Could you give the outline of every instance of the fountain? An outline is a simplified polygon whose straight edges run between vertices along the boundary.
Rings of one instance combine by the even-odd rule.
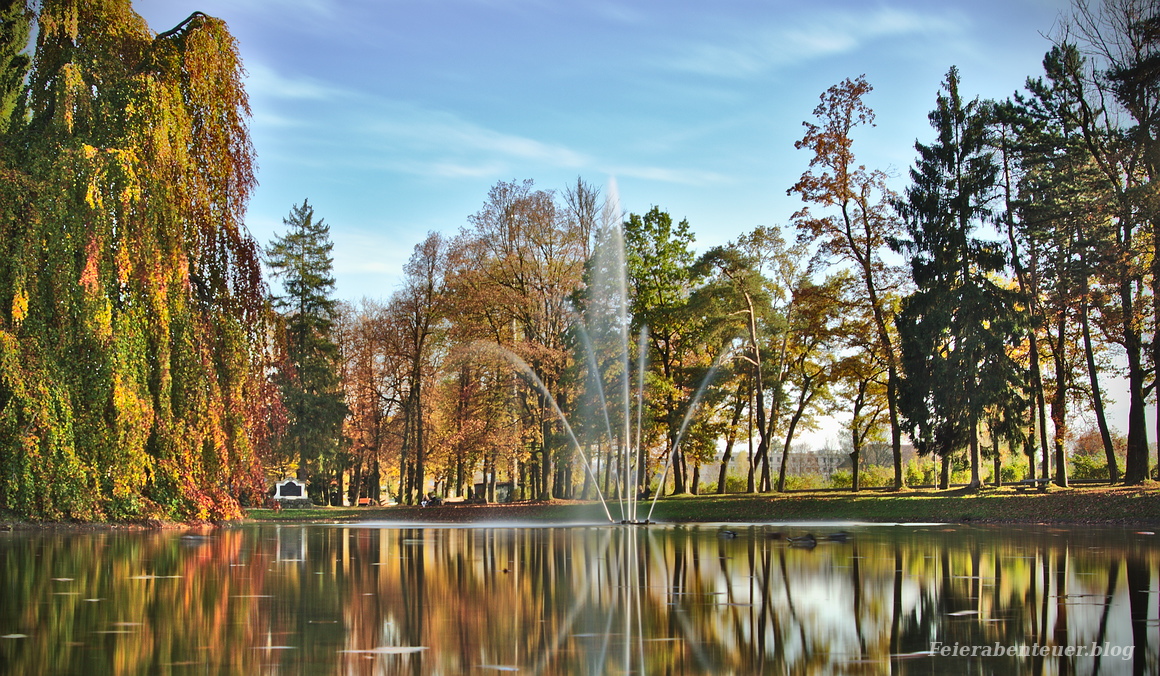
[[[694,394],[673,445],[666,451],[664,468],[656,475],[658,487],[645,517],[641,520],[638,507],[642,472],[647,469],[641,446],[644,396],[644,376],[647,364],[647,327],[642,328],[639,338],[636,365],[637,382],[634,395],[631,385],[631,344],[629,338],[631,327],[623,230],[623,218],[615,179],[611,179],[603,212],[598,244],[594,253],[587,307],[579,331],[597,398],[599,411],[610,450],[617,450],[614,476],[615,493],[621,519],[614,518],[583,446],[577,438],[568,420],[545,385],[528,364],[510,350],[494,345],[477,345],[478,349],[494,353],[508,361],[543,394],[560,420],[568,438],[580,455],[609,522],[627,525],[648,525],[663,487],[674,453],[679,446],[704,394],[726,352],[719,355]],[[614,414],[605,381],[610,375],[612,390],[619,390],[621,405]],[[598,347],[612,354],[609,369],[601,369]],[[618,438],[623,440],[618,449],[615,442]]]

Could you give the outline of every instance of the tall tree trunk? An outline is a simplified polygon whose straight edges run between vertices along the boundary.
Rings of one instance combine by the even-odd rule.
[[[1055,455],[1055,483],[1062,488],[1068,486],[1065,452],[1065,442],[1067,431],[1066,409],[1067,395],[1066,363],[1064,351],[1066,346],[1066,312],[1060,312],[1057,324],[1057,333],[1053,346],[1053,360],[1055,372],[1055,390],[1052,403],[1053,438]]]
[[[544,502],[552,499],[550,478],[552,466],[549,448],[549,433],[550,421],[547,413],[548,405],[546,400],[547,394],[540,392],[539,397],[539,410],[541,434],[539,485],[539,499]]]
[[[421,381],[422,373],[417,366],[413,386],[414,402],[415,427],[413,431],[415,443],[414,447],[416,483],[415,487],[419,492],[421,501],[425,496],[425,454],[422,409]]]
[[[978,416],[972,405],[970,416],[970,432],[969,445],[971,472],[971,480],[969,486],[970,489],[975,490],[981,487],[979,442],[978,437]]]
[[[901,427],[898,417],[897,389],[899,380],[893,344],[886,324],[885,317],[872,276],[872,272],[868,259],[863,265],[863,272],[871,302],[880,348],[885,354],[887,366],[887,397],[891,431],[891,443],[895,475],[893,488],[897,491],[904,487],[901,445]]]
[[[749,401],[748,422],[748,433],[747,437],[748,453],[747,481],[746,492],[750,494],[756,493],[755,474],[757,463],[755,455],[753,443],[754,423],[754,413],[753,409],[754,395],[751,384]]]
[[[1127,443],[1127,455],[1124,478],[1126,484],[1136,484],[1144,482],[1148,477],[1148,456],[1145,409],[1145,401],[1143,390],[1145,375],[1141,357],[1142,341],[1133,314],[1135,310],[1131,282],[1124,278],[1120,285],[1121,312],[1123,319],[1124,346],[1127,353],[1129,388],[1129,425]]]
[[[797,407],[790,421],[782,453],[781,465],[777,487],[778,492],[785,492],[786,469],[788,454],[795,432],[796,426],[816,393],[816,390],[811,390],[812,377],[806,377],[803,382],[801,393]]]
[[[744,382],[738,385],[733,415],[730,423],[728,436],[720,467],[716,494],[725,494],[726,486],[728,467],[731,460],[737,435],[737,428],[745,401],[742,397]]]
[[[1093,406],[1105,453],[1111,483],[1116,483],[1119,479],[1119,469],[1112,440],[1106,418],[1098,376],[1098,371],[1095,360],[1090,327],[1089,313],[1090,309],[1089,300],[1088,279],[1084,274],[1083,283],[1083,293],[1080,310],[1081,314],[1081,327],[1083,335],[1085,356],[1092,395]]]

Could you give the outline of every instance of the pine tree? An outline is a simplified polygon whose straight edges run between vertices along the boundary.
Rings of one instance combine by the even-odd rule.
[[[1014,409],[1023,405],[1015,393],[1022,391],[1022,374],[1008,354],[1007,346],[1022,340],[1023,324],[1014,310],[1018,294],[1001,286],[993,277],[1005,267],[1005,253],[997,243],[972,237],[972,233],[990,214],[988,206],[999,172],[987,145],[987,121],[978,99],[965,103],[960,96],[958,71],[952,66],[929,118],[939,137],[932,145],[915,144],[921,158],[911,172],[912,184],[898,207],[911,239],[898,247],[911,255],[912,276],[918,291],[904,299],[898,321],[904,371],[900,389],[900,403],[908,432],[921,453],[937,452],[944,460],[944,478],[949,455],[969,446],[973,487],[980,486],[978,428],[988,408]]]
[[[286,363],[277,377],[290,420],[283,441],[283,453],[298,457],[298,479],[324,482],[328,463],[338,450],[342,424],[347,412],[340,383],[339,352],[332,334],[339,304],[331,296],[336,282],[331,273],[332,263],[329,227],[322,219],[315,220],[313,207],[305,199],[300,206],[295,205],[283,223],[287,228],[285,236],[276,236],[266,250],[267,264],[275,277],[282,280],[284,294],[273,296],[272,303],[283,319],[285,330]]]

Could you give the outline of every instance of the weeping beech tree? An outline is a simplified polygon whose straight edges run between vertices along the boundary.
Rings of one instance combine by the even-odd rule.
[[[254,154],[246,127],[249,110],[236,43],[220,20],[196,12],[174,29],[155,35],[125,0],[43,0],[40,4],[36,45],[26,92],[27,109],[0,138],[0,440],[0,508],[35,518],[228,518],[239,514],[239,502],[256,498],[265,487],[260,459],[281,415],[277,395],[263,377],[268,313],[256,244],[243,225],[244,211],[254,183]]]

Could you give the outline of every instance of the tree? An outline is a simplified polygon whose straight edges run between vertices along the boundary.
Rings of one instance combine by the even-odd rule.
[[[758,227],[727,246],[710,249],[697,262],[698,275],[712,269],[716,277],[698,291],[699,295],[713,299],[717,310],[709,313],[720,326],[713,328],[717,333],[733,330],[747,337],[748,346],[738,357],[749,366],[750,386],[759,440],[757,451],[751,455],[747,491],[770,491],[772,487],[769,464],[769,453],[784,397],[785,365],[791,322],[795,312],[794,291],[811,273],[805,262],[805,247],[801,242],[794,246],[787,245],[779,228]],[[759,466],[761,475],[754,477]]]
[[[471,322],[482,337],[515,353],[527,363],[545,388],[522,391],[526,424],[521,427],[528,444],[528,462],[520,465],[521,476],[531,469],[530,484],[536,496],[545,500],[564,492],[573,449],[566,443],[549,398],[566,408],[568,394],[562,388],[562,380],[572,358],[573,297],[582,280],[586,242],[580,228],[564,209],[559,208],[553,192],[536,190],[532,181],[501,182],[492,187],[483,207],[469,219],[471,225],[458,236],[452,248],[448,283],[458,320]]]
[[[1118,341],[1126,354],[1129,388],[1129,414],[1124,482],[1137,484],[1148,478],[1148,448],[1145,412],[1147,368],[1144,357],[1144,324],[1148,300],[1143,292],[1146,283],[1151,295],[1152,323],[1160,322],[1160,256],[1155,255],[1160,237],[1160,213],[1156,209],[1157,175],[1160,170],[1160,86],[1160,23],[1154,3],[1147,0],[1110,0],[1095,7],[1085,0],[1075,0],[1071,21],[1065,23],[1058,41],[1064,45],[1074,42],[1091,60],[1067,60],[1061,79],[1076,104],[1083,141],[1107,185],[1102,200],[1107,217],[1100,249],[1106,261],[1103,272],[1114,294]],[[1153,339],[1150,354],[1153,365],[1160,364],[1160,341]],[[1154,372],[1152,387],[1158,382]]]
[[[855,299],[847,299],[841,323],[836,332],[845,354],[834,367],[835,396],[850,404],[851,420],[845,427],[850,436],[850,455],[852,463],[852,490],[856,492],[860,489],[860,470],[863,459],[862,452],[867,442],[880,440],[883,420],[888,411],[887,382],[887,370],[873,326],[874,320],[864,304]]]
[[[40,3],[36,48],[27,86],[28,121],[7,129],[0,169],[0,465],[0,504],[18,514],[43,518],[229,518],[239,515],[239,502],[264,500],[263,460],[280,408],[264,377],[269,360],[267,295],[257,247],[242,222],[254,179],[254,155],[247,129],[249,110],[237,46],[222,21],[196,12],[172,30],[155,35],[125,0],[96,3]],[[19,46],[19,7],[4,3],[2,94],[8,102],[20,67],[10,50]]]
[[[396,317],[396,329],[399,333],[397,344],[405,366],[404,432],[400,461],[400,502],[412,504],[417,494],[420,501],[425,497],[428,419],[425,414],[429,404],[424,394],[427,385],[434,378],[435,364],[432,358],[434,337],[444,311],[442,274],[446,265],[446,244],[441,235],[433,232],[414,248],[412,255],[404,267],[404,284],[392,296],[388,310]]]
[[[691,248],[693,238],[687,219],[674,224],[670,215],[655,206],[643,216],[630,214],[624,224],[624,231],[631,314],[635,335],[642,325],[648,327],[647,335],[653,358],[649,361],[659,369],[651,383],[654,395],[650,397],[650,404],[665,427],[666,447],[672,454],[674,493],[684,493],[687,488],[688,468],[682,451],[676,444],[684,416],[698,383],[691,381],[696,371],[694,361],[698,355],[699,317],[690,311],[690,299],[695,283],[693,275],[694,254]]]
[[[837,215],[815,216],[806,206],[794,216],[795,223],[815,240],[821,240],[822,252],[853,263],[863,283],[866,301],[871,311],[879,352],[885,360],[887,375],[886,391],[892,433],[891,440],[895,470],[894,489],[902,489],[901,426],[898,421],[897,390],[899,375],[888,298],[898,272],[882,260],[881,254],[890,239],[901,235],[901,225],[888,206],[896,197],[886,186],[886,173],[855,164],[852,134],[857,127],[874,124],[874,113],[862,100],[873,89],[863,75],[854,80],[848,79],[827,89],[813,113],[820,123],[803,122],[807,132],[794,146],[798,149],[806,148],[814,153],[810,168],[787,193],[798,193],[804,201],[823,207],[838,207]]]
[[[782,346],[783,354],[779,382],[788,385],[787,400],[791,405],[784,412],[786,430],[777,483],[778,493],[786,490],[786,477],[789,451],[798,428],[811,429],[817,414],[831,414],[832,395],[831,386],[833,380],[839,373],[837,353],[839,345],[839,322],[842,311],[840,300],[850,281],[848,275],[840,273],[828,277],[819,285],[805,278],[793,287],[792,315],[786,320],[788,324]],[[775,406],[773,416],[778,414]]]
[[[322,219],[315,220],[313,207],[305,199],[301,205],[295,205],[283,223],[287,228],[285,235],[275,237],[267,249],[267,264],[275,278],[282,280],[284,294],[272,296],[273,305],[285,322],[286,348],[288,367],[279,374],[279,381],[290,418],[284,441],[285,447],[298,458],[298,479],[311,479],[315,489],[328,494],[330,461],[340,448],[341,426],[347,412],[341,387],[339,353],[333,332],[338,310],[338,302],[331,297],[335,283],[331,273],[332,264],[329,228]]]
[[[14,120],[19,124],[23,124],[26,111],[26,105],[24,99],[24,82],[32,59],[23,52],[28,44],[30,29],[30,13],[24,0],[0,0],[0,138],[6,133]]]
[[[959,93],[959,73],[952,66],[929,118],[939,137],[932,145],[915,144],[921,158],[911,172],[912,184],[897,205],[911,239],[897,244],[911,256],[911,272],[917,290],[903,301],[898,323],[904,366],[900,400],[908,432],[921,453],[937,452],[944,460],[944,480],[949,454],[965,447],[970,449],[971,488],[979,488],[979,426],[988,407],[1017,408],[1023,377],[1006,348],[1021,341],[1024,328],[1015,309],[1018,296],[993,277],[1005,268],[1006,255],[998,244],[970,236],[987,218],[998,171],[987,145],[987,122],[977,99],[965,103]]]

